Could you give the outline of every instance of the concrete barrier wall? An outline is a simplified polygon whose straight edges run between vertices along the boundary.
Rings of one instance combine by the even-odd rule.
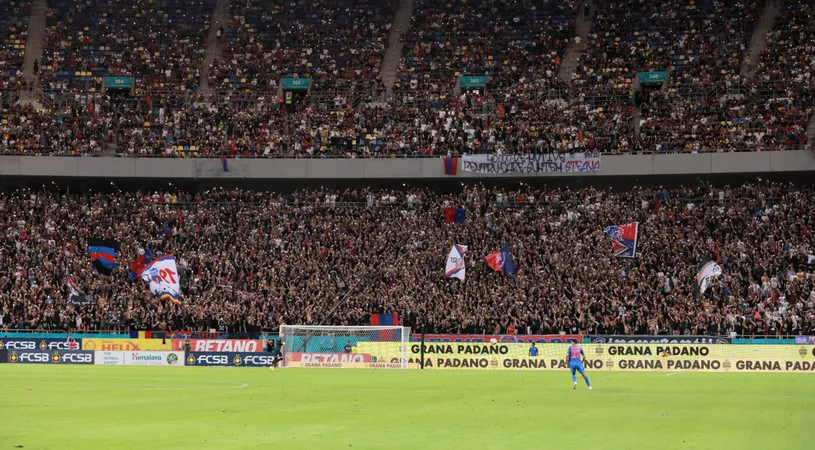
[[[444,175],[442,158],[403,159],[228,159],[229,172],[225,172],[219,159],[124,158],[112,157],[85,158],[69,157],[0,156],[0,176],[39,177],[189,179],[411,179],[454,178]],[[810,151],[730,153],[602,156],[600,171],[562,174],[503,174],[499,178],[572,177],[643,175],[684,175],[815,171],[815,158]],[[478,178],[486,175],[462,171],[459,166],[457,178]]]

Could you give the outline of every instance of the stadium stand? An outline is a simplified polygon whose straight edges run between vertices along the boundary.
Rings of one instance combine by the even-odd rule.
[[[629,94],[638,71],[659,70],[670,70],[674,84],[696,84],[738,80],[741,55],[749,39],[758,12],[757,1],[739,2],[723,2],[706,0],[684,2],[680,1],[657,3],[632,0],[620,2],[600,2],[598,15],[593,23],[588,48],[573,81],[574,86],[584,90]]]
[[[205,41],[209,26],[208,21],[215,4],[214,0],[137,2],[121,0],[49,0],[48,27],[45,39],[40,84],[44,89],[63,90],[68,89],[99,90],[104,76],[126,76],[136,78],[136,88],[167,91],[182,90],[195,90],[199,81]]]
[[[568,41],[573,31],[577,2],[555,2],[546,0],[524,1],[485,1],[477,2],[434,0],[417,0],[413,26],[404,38],[403,57],[397,88],[432,91],[453,89],[460,75],[488,75],[492,86],[503,88],[512,87],[518,82],[532,82],[541,90],[556,82],[557,72]]]
[[[434,156],[473,153],[514,153],[595,150],[608,154],[631,152],[696,152],[804,149],[815,96],[810,85],[812,1],[787,2],[775,19],[754,74],[740,70],[763,3],[699,0],[655,4],[638,0],[592,3],[535,1],[442,2],[438,0],[416,0],[412,26],[402,35],[402,59],[392,94],[380,83],[379,69],[388,41],[397,3],[362,0],[274,3],[245,0],[231,1],[216,46],[220,49],[208,71],[206,93],[197,93],[215,1],[128,3],[117,0],[49,1],[48,24],[39,76],[40,91],[32,109],[17,104],[13,91],[0,89],[0,100],[10,119],[3,121],[0,152],[21,154],[161,156],[328,157]],[[22,45],[28,4],[1,2],[9,26],[4,48]],[[296,76],[314,81],[308,91],[295,97],[282,95],[280,78]],[[105,76],[134,76],[136,88],[126,93],[102,92]],[[458,92],[458,75],[488,75],[487,89]],[[637,83],[638,71],[663,69],[668,75],[663,85],[644,87]],[[589,17],[589,9],[597,11],[585,44],[574,37],[576,17]],[[569,45],[580,55],[573,78],[557,73]],[[94,143],[63,144],[67,127],[73,136],[97,136]],[[18,71],[2,71],[0,84],[18,84]],[[22,65],[20,48],[5,54],[5,64]],[[66,111],[81,111],[81,117],[66,118]],[[31,119],[50,126],[33,129]]]
[[[759,80],[763,82],[779,82],[807,86],[811,89],[812,68],[815,64],[815,7],[815,2],[804,0],[784,2],[773,30],[769,33],[766,47],[759,65]]]
[[[336,268],[347,281],[363,280],[337,314],[347,324],[366,324],[369,313],[397,311],[409,327],[426,317],[433,332],[503,334],[509,324],[533,333],[582,332],[597,334],[689,333],[695,335],[719,335],[731,331],[748,335],[815,333],[815,279],[808,264],[813,258],[813,188],[762,182],[730,188],[637,189],[616,194],[606,190],[466,188],[459,194],[439,194],[424,190],[313,190],[286,194],[217,190],[196,194],[165,192],[71,195],[26,190],[2,194],[0,222],[5,237],[0,254],[0,316],[9,328],[93,330],[126,327],[248,331],[277,328],[282,323],[315,324],[325,316],[343,290],[326,271]],[[160,304],[139,281],[128,282],[126,273],[139,248],[174,254],[185,269],[182,280],[184,298],[181,305]],[[641,222],[639,258],[631,261],[614,259],[603,227],[634,220]],[[93,271],[85,246],[88,237],[115,238],[121,242],[120,269],[108,278]],[[706,257],[720,260],[724,273],[700,299],[693,299],[693,280],[698,263]],[[466,282],[442,278],[444,256],[453,243],[469,244]],[[519,270],[515,276],[503,276],[489,269],[482,258],[511,240]],[[95,307],[76,307],[66,304],[66,272],[96,303]],[[465,208],[465,223],[445,223],[444,207]]]
[[[0,38],[0,90],[18,87],[22,77],[22,69],[25,50],[30,4],[25,2],[9,0],[0,0]]]
[[[268,90],[276,93],[278,83],[283,76],[311,77],[319,90],[362,90],[375,88],[382,56],[387,45],[388,33],[395,9],[393,1],[357,0],[333,1],[328,0],[291,2],[284,4],[254,0],[237,0],[230,2],[230,15],[232,19],[225,31],[226,44],[222,58],[216,61],[210,71],[210,85],[237,89]]]

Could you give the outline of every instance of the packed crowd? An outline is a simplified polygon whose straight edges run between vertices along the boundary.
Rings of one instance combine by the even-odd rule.
[[[764,81],[778,81],[811,86],[812,70],[815,65],[815,3],[811,0],[793,0],[783,2],[781,10],[776,20],[774,29],[768,34],[766,46],[759,64],[759,80]]]
[[[0,0],[0,89],[12,88],[18,86],[22,80],[22,72],[30,8],[30,4],[18,1],[8,0]]]
[[[210,70],[210,85],[230,88],[276,91],[280,78],[295,75],[311,78],[321,90],[340,90],[371,89],[378,78],[381,60],[388,43],[388,37],[395,10],[395,1],[359,0],[347,0],[340,2],[329,0],[300,0],[282,3],[259,0],[230,1],[230,21],[222,36],[223,56],[215,61]]]
[[[46,112],[38,111],[31,107],[16,105],[2,109],[2,120],[0,120],[0,153],[37,155],[44,154],[58,156],[99,155],[105,143],[109,142],[114,122],[113,114],[105,113],[106,104],[90,102],[77,103],[71,107]]]
[[[0,221],[4,236],[0,250],[0,321],[3,327],[70,330],[124,328],[213,329],[236,331],[274,330],[282,324],[317,324],[346,293],[348,299],[329,321],[336,324],[365,324],[370,313],[398,313],[408,327],[427,321],[429,332],[504,334],[509,325],[530,333],[580,332],[593,334],[656,333],[723,334],[815,334],[815,273],[813,267],[815,208],[813,188],[762,182],[732,188],[640,189],[617,193],[605,190],[533,189],[525,185],[513,190],[475,186],[456,194],[439,194],[424,190],[317,190],[287,194],[215,190],[201,193],[159,192],[80,195],[27,191],[2,193]],[[152,297],[142,280],[127,281],[128,263],[144,250],[175,255],[182,270],[182,305],[163,304]],[[85,244],[90,236],[120,240],[119,268],[110,276],[101,275],[92,268]],[[603,228],[638,220],[641,228],[636,259],[615,259]],[[693,297],[695,269],[706,258],[718,259],[724,272],[699,299]],[[443,279],[445,256],[454,243],[468,245],[466,280]],[[489,269],[483,257],[511,241],[518,271],[510,277]],[[95,303],[76,307],[67,302],[66,273]],[[465,208],[465,223],[445,223],[445,207]]]
[[[0,95],[4,115],[0,123],[0,152],[37,155],[210,156],[298,156],[367,157],[493,153],[534,153],[591,150],[607,153],[802,149],[813,108],[811,32],[815,14],[810,0],[785,4],[770,35],[755,80],[740,80],[738,68],[761,4],[756,0],[741,2],[722,0],[657,3],[632,0],[578,6],[577,2],[556,3],[548,0],[468,2],[416,1],[413,25],[403,37],[402,63],[392,97],[383,98],[378,74],[397,2],[298,0],[285,5],[254,0],[230,1],[226,28],[217,30],[217,45],[224,51],[209,70],[209,84],[217,90],[197,97],[197,89],[214,0],[139,2],[116,0],[50,0],[43,60],[34,66],[40,73],[41,109],[16,106],[14,96]],[[559,80],[557,72],[567,43],[573,38],[576,18],[589,16],[596,7],[593,27],[571,87]],[[634,76],[641,70],[671,68],[669,87],[646,90],[636,112],[630,94]],[[105,75],[135,76],[136,90],[128,99],[98,92]],[[23,37],[28,6],[0,0],[10,34]],[[278,82],[291,75],[314,81],[309,94],[279,98]],[[454,93],[454,83],[458,74],[489,75],[488,89]],[[13,82],[12,71],[0,71],[0,84]],[[8,65],[6,57],[0,48],[0,65]]]
[[[763,98],[756,94],[749,94],[745,97],[728,98],[724,97],[718,101],[671,98],[669,93],[657,91],[650,94],[649,101],[642,108],[640,136],[636,143],[638,148],[643,151],[664,152],[693,151],[697,152],[751,150],[770,151],[807,144],[806,130],[813,112],[813,95],[811,91],[783,94],[773,98]]]
[[[45,89],[63,90],[70,89],[99,90],[104,76],[135,77],[136,88],[166,91],[196,89],[200,79],[200,73],[209,25],[209,17],[215,6],[215,0],[184,1],[180,0],[163,0],[152,2],[136,2],[125,0],[48,0],[47,27],[43,45],[44,50],[40,70],[40,86]]]
[[[534,82],[538,89],[544,89],[556,82],[561,59],[574,31],[574,22],[578,1],[559,2],[548,0],[518,1],[500,1],[496,0],[473,2],[438,0],[421,0],[416,2],[412,26],[403,39],[403,52],[397,89],[448,90],[454,87],[460,75],[490,75],[492,85],[504,88],[513,86],[517,82]]]
[[[264,157],[274,155],[292,156],[375,157],[492,153],[506,154],[599,151],[610,153],[627,151],[633,130],[631,106],[620,104],[591,105],[578,100],[568,101],[560,99],[542,101],[536,95],[517,91],[505,91],[484,96],[471,93],[443,96],[422,103],[384,106],[372,104],[353,109],[341,109],[329,112],[302,103],[293,114],[284,110],[275,100],[243,104],[227,101],[205,106],[195,105],[178,98],[154,103],[149,99],[132,102],[120,102],[102,94],[87,94],[74,98],[69,106],[47,110],[36,110],[30,107],[11,106],[3,110],[5,118],[0,124],[0,152],[8,154],[97,156],[116,152],[101,152],[114,144],[121,156],[191,156]]]
[[[237,102],[226,100],[205,105],[192,103],[185,97],[164,97],[155,101],[148,96],[124,101],[94,93],[75,96],[66,106],[43,110],[15,105],[3,108],[4,117],[0,122],[0,153],[35,155],[98,155],[197,157],[271,157],[358,157],[437,156],[483,153],[507,154],[597,151],[608,154],[636,151],[663,153],[760,150],[771,151],[805,146],[806,130],[812,111],[810,93],[803,98],[784,97],[762,100],[760,96],[722,101],[685,100],[654,91],[642,108],[639,139],[635,138],[632,106],[623,101],[597,104],[578,98],[549,98],[530,91],[506,90],[482,95],[470,92],[437,96],[420,102],[406,102],[401,105],[368,103],[357,108],[328,110],[303,101],[290,113],[274,99]]]
[[[653,2],[642,0],[597,2],[598,11],[584,52],[572,84],[581,89],[594,92],[629,92],[635,76],[642,71],[672,71],[673,84],[708,84],[726,81],[738,82],[741,58],[752,34],[752,29],[760,11],[758,0],[713,0]]]

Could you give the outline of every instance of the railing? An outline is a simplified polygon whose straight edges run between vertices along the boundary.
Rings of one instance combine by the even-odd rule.
[[[19,99],[20,95],[20,88],[12,88],[10,89],[0,89],[0,105],[12,104],[16,103]]]
[[[52,334],[111,335],[119,335],[126,339],[124,335],[130,331],[126,327],[118,329],[90,330],[79,329],[69,330],[55,329],[51,330],[39,329],[0,329],[0,337],[15,338],[15,335],[32,334]],[[813,338],[808,335],[705,335],[705,337],[732,339],[734,342],[739,341],[795,341],[798,337]],[[164,333],[167,339],[174,335],[193,333],[204,336],[212,336],[228,334],[224,331],[168,330],[146,330],[156,334]],[[233,338],[237,339],[252,338],[279,334],[277,329],[262,329],[258,331],[230,333],[228,338],[218,337],[223,340]],[[662,334],[658,335],[646,334],[629,336],[645,336],[657,338],[695,338],[700,336],[676,334]],[[511,336],[523,337],[527,335],[521,334]],[[624,337],[629,335],[622,334],[614,336]],[[478,336],[469,334],[465,336]],[[153,339],[163,339],[159,337]]]
[[[417,148],[404,153],[397,154],[383,153],[372,153],[363,150],[368,147],[359,145],[355,147],[353,155],[324,153],[311,155],[306,153],[271,153],[267,155],[261,153],[249,155],[234,155],[222,152],[200,153],[187,155],[182,152],[171,154],[134,154],[118,153],[114,156],[124,158],[172,158],[183,159],[190,158],[201,159],[226,157],[232,159],[347,159],[351,158],[364,159],[407,159],[442,158],[447,154],[425,154]],[[0,147],[0,155],[19,156],[56,157],[97,157],[105,155],[81,154],[50,154],[39,148],[29,149],[22,151]],[[689,151],[672,149],[664,152],[631,149],[626,151],[599,151],[603,157],[612,157],[620,155],[655,155],[693,153]],[[698,153],[745,153],[772,150],[760,150],[755,148],[742,147],[734,149],[718,150],[711,150]],[[804,144],[785,145],[778,149],[771,151],[790,151],[811,150],[811,146]],[[462,155],[457,154],[453,156],[461,157]],[[194,141],[190,145],[197,145]],[[157,151],[164,151],[163,147]]]
[[[408,202],[406,198],[400,198],[393,202],[384,202],[379,198],[373,199],[370,203],[366,200],[356,201],[338,201],[334,202],[318,201],[302,201],[291,199],[270,199],[264,202],[258,201],[229,201],[203,200],[199,202],[180,201],[175,203],[148,203],[150,204],[185,210],[200,210],[210,208],[220,209],[225,207],[238,206],[245,208],[267,208],[271,206],[292,206],[300,208],[321,208],[340,209],[365,208],[388,209],[408,209],[420,206],[424,204],[439,205],[438,200],[424,201],[420,198],[412,202]],[[623,199],[623,202],[635,202],[638,209],[642,200],[651,201],[678,201],[683,205],[689,203],[699,206],[719,206],[756,200],[756,197],[733,196],[720,199],[716,197],[667,197],[662,193],[635,193],[628,198]],[[576,207],[585,204],[585,198],[575,198],[567,200],[537,200],[533,202],[516,200],[514,196],[506,196],[500,203],[501,207],[510,209],[564,207]],[[762,199],[768,206],[783,200],[783,197],[769,197]],[[122,206],[131,203],[142,203],[141,200],[126,200],[118,203]],[[497,199],[490,197],[480,203],[497,203]]]

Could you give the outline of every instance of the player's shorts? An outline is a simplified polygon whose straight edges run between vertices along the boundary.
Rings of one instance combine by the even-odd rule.
[[[583,363],[570,363],[570,368],[572,376],[573,375],[577,372],[581,374],[584,374],[585,370],[582,364]]]

